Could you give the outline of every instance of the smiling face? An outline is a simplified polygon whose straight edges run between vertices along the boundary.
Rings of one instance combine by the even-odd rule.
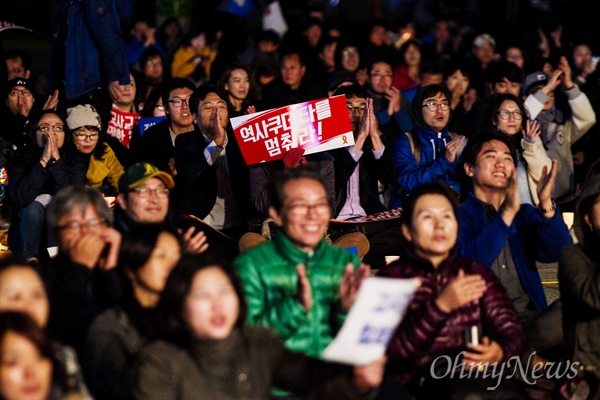
[[[243,69],[237,69],[233,70],[229,79],[226,85],[225,84],[225,89],[230,97],[236,100],[244,100],[248,96],[248,92],[250,87],[250,83],[248,73]]]
[[[513,158],[507,145],[499,140],[493,140],[484,143],[476,158],[476,162],[474,166],[468,163],[464,164],[465,171],[468,176],[473,178],[473,183],[475,195],[479,198],[485,198],[477,194],[490,190],[494,191],[499,190],[504,191],[508,185],[509,179],[515,172],[516,169]]]
[[[457,238],[458,225],[452,205],[448,199],[444,196],[439,194],[425,194],[416,201],[411,221],[410,226],[402,225],[402,232],[406,239],[412,244],[416,254],[431,261],[435,266],[439,265],[439,262],[447,257],[454,246]]]
[[[31,316],[40,327],[45,327],[48,321],[49,309],[49,304],[45,287],[39,276],[31,267],[15,265],[0,272],[0,311],[18,311],[23,312]]]
[[[51,361],[47,358],[43,357],[33,343],[26,337],[13,331],[8,331],[1,340],[0,347],[0,397],[9,400],[33,400],[46,399],[50,391],[53,367]]]
[[[278,226],[282,228],[287,237],[298,247],[306,251],[314,249],[325,236],[331,216],[331,212],[327,198],[326,190],[321,183],[313,179],[302,178],[287,181],[283,189],[285,198],[282,208],[279,213],[271,206],[269,214]]]
[[[150,189],[150,195],[146,197],[141,196],[138,192],[134,191],[127,193],[119,193],[117,200],[120,206],[135,222],[142,223],[156,223],[164,221],[168,212],[169,200],[168,196],[162,197],[155,191],[158,189],[165,189],[166,187],[162,180],[158,178],[150,178],[143,184],[138,187]]]
[[[192,332],[198,337],[205,339],[224,339],[229,336],[238,319],[240,306],[238,296],[232,283],[223,270],[215,266],[210,266],[197,272],[194,276],[189,293],[186,298],[184,304],[183,317]]]

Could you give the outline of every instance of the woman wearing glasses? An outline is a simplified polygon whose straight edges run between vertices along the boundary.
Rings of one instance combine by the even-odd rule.
[[[54,110],[44,110],[38,120],[31,124],[32,128],[28,137],[28,144],[14,156],[8,167],[8,174],[10,178],[10,190],[8,190],[8,201],[11,206],[11,226],[8,234],[10,251],[22,262],[28,261],[39,264],[40,256],[48,254],[41,249],[52,245],[52,237],[46,237],[45,222],[45,207],[56,192],[67,185],[74,184],[85,184],[85,165],[75,157],[70,157],[65,150],[72,139],[65,133],[66,123],[62,116]]]
[[[486,109],[484,116],[483,129],[487,131],[497,131],[509,137],[517,151],[517,173],[519,192],[521,203],[531,204],[536,206],[540,203],[537,194],[537,184],[541,178],[544,166],[550,171],[552,163],[544,148],[540,135],[541,131],[539,123],[535,120],[531,121],[522,100],[510,93],[501,93],[493,96]]]
[[[124,173],[124,169],[113,150],[105,141],[105,137],[106,133],[101,131],[101,118],[93,106],[87,104],[80,105],[67,109],[68,116],[66,121],[72,137],[77,156],[87,165],[86,180],[88,185],[101,191],[104,195],[111,196],[116,196],[118,189],[118,182],[120,178]]]
[[[441,181],[454,190],[458,196],[460,186],[456,172],[462,150],[467,141],[465,136],[449,132],[448,128],[452,111],[450,107],[451,95],[443,85],[433,84],[419,88],[412,102],[412,116],[415,126],[411,131],[400,134],[393,144],[392,149],[392,157],[397,179],[393,188],[390,203],[391,208],[400,207],[404,198],[413,188],[420,184]]]

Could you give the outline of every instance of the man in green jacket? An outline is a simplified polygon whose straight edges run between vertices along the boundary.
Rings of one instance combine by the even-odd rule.
[[[346,250],[326,243],[325,236],[331,216],[331,209],[324,183],[317,173],[305,168],[285,169],[273,182],[271,206],[269,212],[279,229],[272,231],[272,240],[251,248],[237,257],[234,261],[247,297],[248,309],[248,323],[268,326],[274,329],[290,349],[304,352],[310,356],[319,357],[341,326],[362,282],[370,273],[370,266],[361,263],[360,259]]]

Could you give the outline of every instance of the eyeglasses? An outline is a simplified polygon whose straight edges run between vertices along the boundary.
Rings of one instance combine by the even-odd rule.
[[[64,126],[62,125],[39,125],[37,128],[40,132],[47,133],[49,132],[51,127],[54,132],[63,132],[64,130]]]
[[[173,107],[178,108],[182,107],[183,104],[186,104],[189,108],[189,104],[190,98],[183,99],[181,98],[175,98],[167,101],[173,105]]]
[[[105,219],[101,218],[95,218],[97,219],[92,219],[88,221],[84,222],[73,221],[57,227],[58,230],[79,231],[84,227],[90,230],[94,230],[101,226],[105,225]]]
[[[381,79],[391,79],[393,75],[391,74],[390,74],[372,73],[371,76],[372,78]]]
[[[164,111],[165,109],[164,105],[155,105],[155,109],[156,108],[161,111]]]
[[[130,190],[129,192],[133,192],[137,193],[140,197],[147,198],[148,196],[149,198],[152,193],[156,193],[157,196],[163,198],[168,196],[170,192],[169,189],[165,188],[158,188],[152,189],[144,187],[138,187],[140,188],[135,188]]]
[[[330,206],[328,202],[321,202],[313,204],[302,204],[302,203],[287,205],[286,207],[292,215],[299,216],[304,216],[308,214],[309,210],[314,210],[315,213],[322,215],[331,211]]]
[[[521,120],[523,116],[523,115],[520,111],[516,111],[500,110],[497,114],[500,118],[504,120],[508,120],[511,115],[516,120]]]
[[[353,56],[357,56],[359,55],[358,51],[352,50],[346,50],[341,53],[343,57]]]
[[[88,139],[91,141],[97,141],[99,138],[99,134],[100,133],[96,132],[89,134],[80,133],[76,131],[72,133],[74,134],[76,140],[82,141],[86,141],[84,140]]]
[[[15,97],[19,95],[20,94],[25,97],[29,97],[32,96],[32,92],[26,89],[12,89],[10,93],[10,96]]]
[[[422,105],[422,108],[426,108],[425,107],[432,112],[435,111],[438,107],[442,109],[440,110],[447,111],[449,108],[449,103],[447,102],[443,102],[437,103],[433,102],[429,102],[427,103]]]
[[[366,104],[362,104],[358,106],[354,106],[350,104],[347,104],[349,114],[353,114],[356,110],[357,111],[361,114],[365,112],[366,108]]]
[[[161,66],[164,64],[160,61],[148,61],[144,64],[149,67],[156,66]]]

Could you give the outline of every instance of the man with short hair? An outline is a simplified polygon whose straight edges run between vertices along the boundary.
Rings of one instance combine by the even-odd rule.
[[[218,88],[212,85],[205,84],[200,86],[191,97],[191,104],[199,129],[178,136],[175,142],[175,165],[177,169],[181,194],[175,203],[176,218],[186,215],[193,215],[214,229],[205,231],[212,234],[214,230],[221,232],[216,235],[209,236],[209,242],[213,248],[216,240],[228,249],[229,253],[222,253],[233,257],[237,252],[237,243],[242,234],[248,231],[249,221],[255,218],[255,210],[250,199],[249,172],[229,122],[227,106],[224,96]],[[223,242],[223,234],[232,239]]]
[[[196,87],[190,80],[183,78],[172,78],[167,82],[161,95],[167,118],[146,130],[137,144],[132,143],[130,150],[132,155],[131,157],[134,162],[149,161],[161,170],[174,176],[178,175],[174,163],[174,149],[176,136],[186,132],[198,132],[198,128],[194,123],[194,118],[190,104],[190,98]]]
[[[114,210],[115,228],[122,233],[129,232],[135,224],[146,223],[161,223],[172,220],[169,214],[169,194],[176,184],[170,174],[160,170],[148,162],[141,162],[129,166],[119,181],[119,192],[116,199],[117,204]],[[186,252],[193,254],[199,254],[207,249],[206,237],[203,232],[195,233],[194,227],[190,227],[183,236],[186,246]]]
[[[331,207],[324,182],[316,171],[300,167],[285,170],[274,180],[269,214],[279,228],[272,230],[272,240],[251,248],[233,260],[241,279],[248,303],[248,323],[272,327],[285,342],[286,347],[318,358],[339,330],[362,282],[371,272],[367,265],[360,265],[360,259],[346,250],[326,243],[325,236],[331,215]]]
[[[291,49],[281,56],[280,77],[276,79],[262,89],[263,109],[268,109],[275,108],[326,97],[326,92],[324,84],[316,84],[305,79],[307,65],[303,53],[298,50]]]
[[[494,271],[504,286],[523,323],[528,343],[538,352],[548,350],[561,344],[563,339],[560,299],[548,306],[535,261],[547,263],[558,261],[561,248],[573,242],[571,236],[551,195],[556,177],[557,169],[555,159],[550,172],[545,169],[536,189],[541,204],[536,208],[529,204],[521,204],[519,196],[514,147],[507,136],[499,133],[485,133],[471,137],[464,152],[464,170],[467,177],[471,178],[472,189],[458,211],[459,233],[456,249],[461,256],[470,257]]]
[[[7,80],[15,79],[16,78],[21,78],[26,80],[30,78],[31,74],[32,60],[31,55],[26,51],[19,48],[9,50],[4,53],[4,59],[6,63],[7,73]]]

